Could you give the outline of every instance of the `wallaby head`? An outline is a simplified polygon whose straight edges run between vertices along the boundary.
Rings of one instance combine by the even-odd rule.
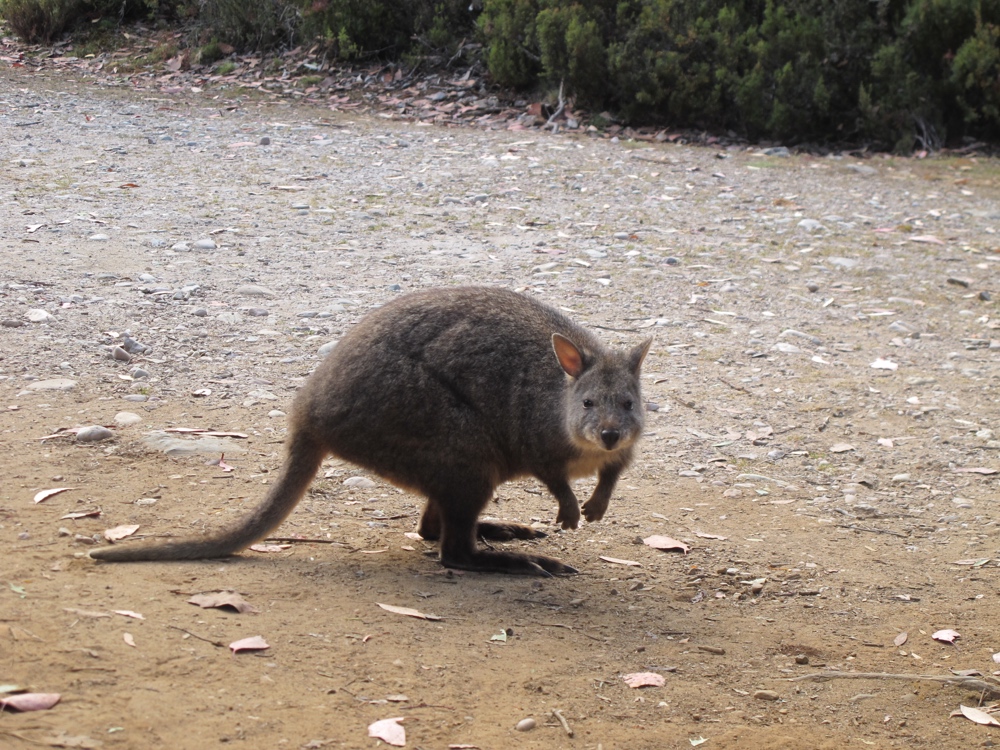
[[[574,445],[586,454],[625,451],[631,448],[641,435],[643,424],[643,414],[639,376],[641,366],[652,342],[651,338],[628,351],[604,351],[594,354],[565,336],[557,333],[552,335],[552,344],[557,360],[567,376],[564,408],[567,433]]]

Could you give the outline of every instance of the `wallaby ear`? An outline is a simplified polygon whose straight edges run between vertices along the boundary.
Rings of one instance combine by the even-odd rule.
[[[631,372],[637,375],[654,339],[650,337],[642,343],[633,348],[628,355],[628,362]]]
[[[556,356],[563,370],[569,375],[574,378],[578,378],[585,369],[584,356],[578,347],[568,338],[558,333],[552,334],[552,345]]]

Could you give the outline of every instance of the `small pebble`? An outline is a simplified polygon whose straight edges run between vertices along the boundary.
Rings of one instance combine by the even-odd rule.
[[[805,665],[809,664],[809,659],[808,655],[804,654],[799,654],[795,656],[795,663],[799,665]]]
[[[337,340],[327,342],[318,349],[318,354],[322,357],[327,356],[336,346],[338,342]]]
[[[5,319],[0,324],[4,327],[14,328],[23,326],[24,322],[20,320]]]
[[[536,721],[532,718],[528,717],[518,722],[515,727],[517,731],[525,732],[533,730],[537,725]]]
[[[189,252],[191,248],[187,243],[183,242],[179,242],[172,245],[170,249],[175,252]]]
[[[263,146],[267,146],[271,144],[271,139],[267,136],[265,136],[259,139],[259,145]]]
[[[217,244],[211,239],[206,238],[204,239],[199,239],[193,243],[192,247],[197,250],[209,250],[217,248]]]
[[[755,699],[767,701],[776,701],[780,699],[779,695],[776,691],[768,690],[757,690],[752,694]]]
[[[93,241],[106,241],[110,239],[109,235],[101,233],[97,233],[92,235],[88,237],[88,240]]]
[[[250,284],[240,286],[235,290],[237,294],[248,296],[271,298],[275,298],[277,295],[271,290],[262,286]]]
[[[132,412],[123,411],[116,414],[113,419],[114,423],[119,426],[127,426],[141,422],[142,418],[139,415]]]
[[[811,293],[816,293],[819,289],[819,285],[814,282],[811,282],[806,285],[807,290]]]
[[[372,480],[366,477],[354,476],[355,477],[350,477],[343,482],[344,486],[368,489],[376,488],[377,484]]]
[[[71,390],[76,387],[76,381],[63,378],[52,379],[34,382],[27,386],[27,389],[33,391],[66,391]]]
[[[131,361],[131,355],[120,346],[114,346],[111,352],[112,358],[118,361],[127,362]]]
[[[271,418],[278,418],[285,417],[287,413],[277,409],[275,409],[268,412],[267,416]]]
[[[150,377],[150,373],[144,369],[136,367],[130,371],[131,376],[136,380],[147,379]]]
[[[192,310],[191,315],[198,317],[207,317],[208,313],[207,309],[203,307],[199,307]]]

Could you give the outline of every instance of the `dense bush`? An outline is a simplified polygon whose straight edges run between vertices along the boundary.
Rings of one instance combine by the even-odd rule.
[[[918,147],[932,148],[967,137],[1000,140],[1000,0],[425,0],[0,0],[0,13],[19,36],[30,41],[50,41],[76,22],[125,18],[139,13],[168,15],[180,8],[198,11],[202,39],[228,43],[240,49],[322,44],[330,56],[342,59],[396,58],[449,49],[477,35],[483,43],[484,60],[496,82],[509,87],[553,91],[559,86],[586,108],[612,110],[627,122],[734,131],[749,138],[787,141],[862,140],[903,151]]]
[[[507,85],[554,87],[562,82],[585,105],[615,109],[627,120],[736,131],[751,138],[778,138],[789,142],[822,139],[872,139],[904,149],[918,142],[929,147],[970,134],[981,137],[1000,138],[1000,0],[674,0],[487,0],[478,23],[487,45],[486,60],[495,79]]]

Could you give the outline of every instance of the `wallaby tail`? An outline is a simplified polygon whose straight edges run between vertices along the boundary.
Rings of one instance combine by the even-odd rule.
[[[309,486],[327,452],[326,447],[300,430],[289,439],[286,459],[279,476],[259,506],[248,515],[230,526],[201,538],[191,538],[173,542],[155,542],[133,545],[119,545],[91,550],[90,557],[105,561],[140,561],[185,560],[224,557],[234,554],[265,537],[279,526],[292,511]]]

